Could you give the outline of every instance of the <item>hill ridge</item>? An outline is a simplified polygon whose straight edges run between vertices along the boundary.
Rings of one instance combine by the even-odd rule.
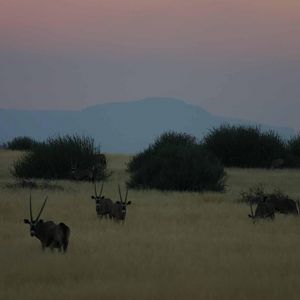
[[[17,136],[29,136],[39,140],[43,140],[50,136],[78,133],[92,136],[95,140],[96,144],[100,144],[102,151],[120,153],[134,153],[140,151],[149,145],[158,136],[166,131],[172,131],[185,132],[193,135],[200,139],[212,128],[225,123],[233,124],[254,125],[257,123],[250,121],[223,117],[214,115],[199,106],[194,105],[179,99],[168,97],[149,97],[141,100],[122,102],[107,103],[90,106],[81,110],[6,110],[0,109],[0,142],[5,142]],[[276,127],[262,123],[262,129],[271,129],[275,130],[282,136],[287,137],[294,134],[293,129],[282,127]]]

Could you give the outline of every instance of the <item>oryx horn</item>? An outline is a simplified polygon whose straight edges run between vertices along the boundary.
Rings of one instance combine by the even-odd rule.
[[[121,203],[123,203],[122,195],[121,194],[120,185],[118,184],[119,195],[120,197]]]
[[[250,204],[251,216],[254,224],[255,221],[253,211],[252,203],[252,199],[250,199]]]
[[[31,194],[31,190],[30,192],[30,217],[31,223],[33,221],[32,212],[32,207]]]
[[[46,204],[48,197],[47,195],[42,206],[38,215],[36,219],[37,222]]]
[[[102,194],[104,183],[102,183],[99,197],[103,196],[102,195]]]
[[[127,203],[128,189],[127,187],[126,192],[125,199],[125,203]]]

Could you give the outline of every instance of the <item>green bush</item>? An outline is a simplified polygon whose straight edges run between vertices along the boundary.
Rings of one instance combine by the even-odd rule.
[[[250,203],[254,203],[256,204],[260,202],[265,200],[266,194],[262,185],[257,185],[252,187],[247,191],[243,191],[240,193],[241,197],[238,201],[241,202]]]
[[[288,145],[288,149],[291,155],[292,155],[296,156],[300,158],[300,134],[298,134],[298,135],[289,140]]]
[[[12,150],[22,150],[27,151],[32,149],[39,143],[33,139],[29,137],[23,136],[25,137],[17,137],[10,141],[5,144],[5,148]]]
[[[194,137],[184,134],[170,132],[162,135],[151,145],[144,151],[138,154],[132,158],[128,165],[128,169],[130,176],[128,186],[132,188],[155,188],[160,190],[199,191],[208,190],[223,191],[225,186],[224,181],[225,173],[223,168],[217,158],[212,155],[196,142]]]
[[[287,167],[296,168],[300,168],[300,134],[298,134],[298,135],[290,139],[287,144],[288,153],[285,164],[286,164]]]
[[[13,176],[21,178],[33,178],[56,179],[92,179],[90,175],[85,175],[91,171],[94,178],[101,179],[105,178],[106,174],[106,165],[102,163],[99,153],[97,155],[94,145],[94,140],[89,137],[75,135],[71,136],[67,135],[68,136],[50,138],[46,141],[38,144],[29,152],[24,155],[14,163],[13,170]],[[74,173],[79,174],[78,177],[74,178]],[[75,170],[71,171],[73,167]]]
[[[204,137],[203,142],[204,147],[218,157],[225,166],[230,167],[248,167],[246,168],[259,167],[267,168],[271,167],[273,161],[280,158],[285,160],[287,152],[285,143],[278,134],[272,131],[263,132],[259,127],[222,125],[218,128],[214,128],[211,132]]]

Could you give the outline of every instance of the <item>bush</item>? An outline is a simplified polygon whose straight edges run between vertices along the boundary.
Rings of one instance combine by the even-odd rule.
[[[258,186],[251,187],[248,192],[243,191],[240,193],[241,197],[239,200],[239,202],[252,203],[259,203],[260,201],[264,201],[266,194],[262,185],[256,185]]]
[[[17,137],[10,141],[5,144],[5,146],[7,149],[14,150],[22,150],[27,151],[32,149],[39,143],[33,139],[29,137],[25,137],[25,136],[23,137]]]
[[[287,147],[288,151],[288,155],[286,159],[286,166],[290,167],[294,167],[299,168],[300,166],[300,134],[298,134],[298,135],[288,141]]]
[[[290,153],[291,154],[300,158],[300,134],[299,134],[293,138],[289,140],[288,144],[288,148]]]
[[[100,155],[96,153],[93,139],[88,137],[83,137],[76,135],[50,138],[46,141],[38,144],[29,152],[24,155],[19,160],[14,163],[13,170],[13,176],[21,178],[32,178],[59,179],[102,179],[106,177],[106,165],[102,163],[101,158],[102,154]],[[82,176],[74,178],[74,172]]]
[[[160,190],[199,191],[208,190],[221,191],[225,188],[224,180],[225,172],[219,161],[211,154],[205,150],[202,146],[197,143],[194,137],[184,134],[170,132],[162,135],[151,145],[144,151],[138,154],[132,158],[128,165],[128,170],[130,174],[130,179],[127,185],[132,188],[155,188]]]
[[[222,125],[218,128],[214,128],[209,134],[204,137],[203,142],[204,147],[218,157],[225,166],[230,167],[246,167],[250,168],[255,167],[262,167],[267,168],[271,167],[273,161],[280,158],[285,159],[287,152],[285,143],[278,134],[272,131],[264,132],[263,133],[259,127]]]

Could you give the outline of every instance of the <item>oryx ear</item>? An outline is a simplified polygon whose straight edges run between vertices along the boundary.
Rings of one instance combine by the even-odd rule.
[[[114,202],[117,204],[121,204],[121,202],[119,201]]]
[[[95,196],[91,196],[91,199],[95,199]]]
[[[129,205],[133,202],[130,201],[125,204],[128,205]]]
[[[28,219],[24,219],[24,223],[26,224],[30,224],[29,220]]]
[[[42,218],[41,220],[40,218],[39,223],[43,223],[44,222]]]

